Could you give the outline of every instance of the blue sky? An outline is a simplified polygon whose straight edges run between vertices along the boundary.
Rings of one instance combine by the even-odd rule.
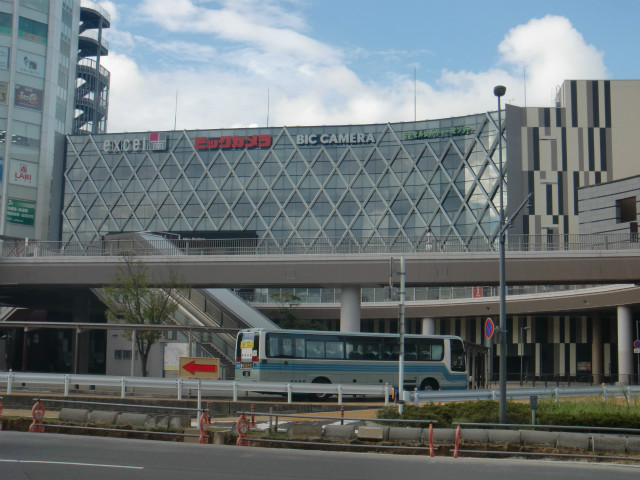
[[[507,85],[506,101],[518,105],[551,106],[556,89],[565,79],[640,79],[639,33],[640,0],[558,0],[554,1],[438,0],[112,0],[99,3],[112,14],[112,26],[106,33],[111,52],[103,61],[112,74],[108,131],[133,131],[207,128],[295,125],[368,123],[449,117],[495,109],[494,84]]]

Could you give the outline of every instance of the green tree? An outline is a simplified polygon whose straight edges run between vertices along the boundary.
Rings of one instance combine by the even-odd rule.
[[[281,291],[270,295],[271,300],[277,304],[278,308],[272,311],[274,317],[274,321],[282,328],[287,329],[314,330],[323,330],[325,329],[322,323],[316,320],[302,319],[298,318],[295,313],[295,306],[299,304],[302,298],[290,291]]]
[[[177,274],[169,270],[167,279],[158,283],[158,288],[149,288],[148,283],[147,269],[141,260],[137,259],[135,253],[124,253],[123,258],[123,265],[119,266],[111,285],[104,288],[107,310],[106,315],[109,322],[132,324],[138,325],[142,324],[161,325],[165,323],[177,309],[178,305],[173,298],[180,288]],[[148,358],[151,347],[163,336],[160,330],[136,330],[135,343],[142,365],[142,375],[146,377]],[[126,335],[130,341],[134,330],[128,330]]]

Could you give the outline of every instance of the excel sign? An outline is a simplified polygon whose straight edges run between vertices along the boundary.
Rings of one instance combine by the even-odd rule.
[[[21,200],[9,198],[7,202],[6,213],[7,221],[11,223],[30,226],[34,225],[36,203],[32,201]]]

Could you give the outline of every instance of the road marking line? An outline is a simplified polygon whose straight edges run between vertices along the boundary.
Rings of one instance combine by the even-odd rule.
[[[100,467],[111,468],[132,469],[136,469],[140,470],[145,468],[144,467],[138,466],[114,465],[102,464],[81,463],[75,462],[48,461],[30,460],[3,459],[0,459],[0,463],[23,463],[46,464],[66,465],[79,466]]]

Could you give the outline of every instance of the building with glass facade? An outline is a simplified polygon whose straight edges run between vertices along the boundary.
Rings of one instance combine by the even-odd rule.
[[[64,134],[69,133],[74,114],[73,101],[78,32],[79,2],[70,0],[22,0],[18,1],[0,1],[0,157],[0,169],[2,180],[2,207],[0,217],[0,234],[20,237],[47,238],[50,215],[50,195],[55,149],[64,150]]]
[[[76,118],[75,99],[77,68],[84,77],[89,78],[91,71],[100,71],[99,66],[86,64],[91,54],[91,21],[80,22],[81,13],[94,12],[94,18],[105,18],[108,26],[108,14],[89,2],[82,7],[79,0],[16,0],[0,2],[0,235],[41,239],[55,239],[59,237],[59,217],[60,203],[52,199],[52,179],[59,177],[59,167],[54,165],[54,158],[64,158],[65,134],[71,133]],[[77,65],[79,50],[83,59],[82,67]],[[87,28],[79,35],[83,25]],[[88,92],[85,98],[94,96]]]
[[[431,121],[364,125],[186,131],[78,136],[68,137],[62,216],[62,240],[90,241],[110,232],[145,231],[168,231],[197,236],[216,235],[269,237],[277,241],[294,238],[342,238],[347,236],[358,242],[377,237],[422,240],[429,226],[439,236],[493,235],[498,221],[497,117],[496,112]]]

